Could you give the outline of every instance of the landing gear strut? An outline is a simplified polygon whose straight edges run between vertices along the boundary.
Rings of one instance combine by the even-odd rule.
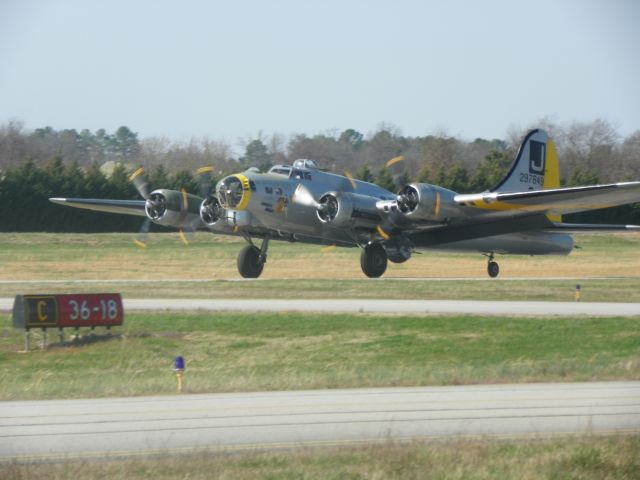
[[[237,260],[238,271],[243,278],[258,278],[262,272],[266,262],[269,239],[267,235],[264,239],[260,248],[256,247],[252,242],[250,237],[245,237],[248,243],[239,253]]]
[[[368,277],[375,278],[379,277],[386,271],[387,265],[387,255],[385,250],[380,243],[369,243],[362,251],[360,261],[362,270]]]
[[[488,274],[491,278],[494,278],[498,276],[500,269],[498,263],[494,261],[494,254],[492,251],[488,256],[489,261],[488,262],[487,268]]]

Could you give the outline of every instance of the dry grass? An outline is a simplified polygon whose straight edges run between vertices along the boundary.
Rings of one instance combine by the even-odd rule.
[[[511,478],[525,479],[592,480],[611,479],[630,480],[640,478],[640,435],[607,437],[570,437],[561,439],[518,441],[514,442],[457,440],[440,443],[425,443],[416,441],[407,443],[388,442],[381,444],[305,449],[284,452],[250,453],[230,455],[214,451],[207,451],[183,456],[163,455],[156,458],[137,458],[107,461],[71,461],[63,463],[0,464],[0,478],[19,480],[67,479],[71,478],[94,479],[160,480],[167,479],[224,479],[243,480],[266,479],[420,479],[500,480]]]
[[[580,237],[583,248],[568,257],[537,257],[507,256],[500,259],[502,273],[499,279],[489,279],[486,274],[486,260],[480,255],[445,254],[434,253],[418,255],[402,265],[391,264],[383,279],[367,279],[360,270],[358,249],[336,249],[324,255],[316,246],[273,242],[262,278],[256,281],[241,281],[236,269],[236,256],[243,243],[240,239],[199,234],[189,246],[183,246],[173,234],[153,234],[146,251],[134,247],[128,234],[77,235],[29,234],[3,234],[0,239],[0,296],[9,297],[19,294],[50,292],[60,293],[117,290],[127,297],[230,298],[380,298],[451,299],[540,300],[573,301],[576,282],[583,285],[583,301],[617,301],[640,302],[640,234],[610,236],[592,235]],[[544,281],[527,278],[537,276],[548,277]],[[40,280],[44,283],[19,283]],[[52,280],[69,283],[45,283]],[[84,279],[93,283],[77,283]]]
[[[74,279],[152,279],[160,277],[187,279],[216,279],[239,278],[236,268],[236,256],[243,243],[241,239],[200,234],[187,246],[183,246],[174,234],[152,234],[146,250],[137,249],[131,242],[132,235],[126,234],[3,234],[0,241],[1,280]],[[638,277],[640,270],[640,234],[619,235],[585,235],[577,238],[583,248],[566,257],[540,257],[508,256],[500,257],[501,276],[508,278],[545,276],[550,277]],[[359,263],[359,249],[335,249],[328,253],[322,253],[319,247],[281,242],[272,242],[269,253],[269,261],[263,273],[263,279],[344,279],[363,278]],[[486,274],[486,260],[479,254],[433,253],[415,255],[410,261],[399,265],[391,264],[384,278],[411,277],[415,278],[444,277],[484,278]]]

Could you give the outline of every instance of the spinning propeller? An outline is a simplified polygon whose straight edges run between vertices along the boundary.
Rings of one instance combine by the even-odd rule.
[[[144,168],[140,167],[130,175],[129,180],[134,186],[139,194],[145,201],[145,212],[147,215],[133,243],[141,248],[146,248],[148,236],[152,221],[159,221],[165,214],[167,210],[167,199],[161,192],[149,192],[149,185],[144,172]],[[188,209],[188,194],[183,187],[180,193],[180,214],[185,216]],[[186,245],[188,241],[185,235],[185,229],[180,227],[179,234],[182,242]],[[190,227],[187,231],[193,231]]]
[[[129,180],[134,186],[139,194],[145,201],[145,211],[147,215],[138,233],[137,237],[133,240],[134,244],[141,248],[146,248],[149,230],[151,225],[151,220],[148,215],[160,217],[164,212],[165,207],[164,200],[158,197],[152,199],[148,190],[148,182],[144,174],[144,168],[140,167],[130,175]]]
[[[196,170],[196,174],[198,178],[199,188],[199,193],[204,200],[200,207],[200,215],[203,221],[209,226],[214,224],[224,216],[224,210],[217,197],[213,193],[215,186],[213,175],[214,167],[212,166],[205,166]]]

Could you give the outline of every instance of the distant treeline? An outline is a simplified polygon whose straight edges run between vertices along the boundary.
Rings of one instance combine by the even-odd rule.
[[[280,135],[248,139],[243,142],[243,154],[235,157],[228,143],[205,138],[182,143],[160,138],[139,139],[137,134],[124,126],[112,133],[69,130],[56,131],[48,126],[28,133],[18,122],[0,126],[0,231],[61,231],[88,232],[133,231],[140,227],[141,218],[85,211],[58,206],[46,201],[50,197],[77,197],[139,199],[138,195],[127,179],[134,166],[142,165],[146,167],[151,188],[185,189],[199,195],[198,181],[192,172],[202,165],[214,165],[217,178],[253,165],[264,170],[277,163],[289,163],[298,158],[313,158],[324,168],[337,173],[351,172],[355,178],[374,182],[392,191],[399,185],[411,181],[434,183],[461,193],[478,192],[493,188],[507,171],[515,155],[524,131],[512,131],[508,140],[478,138],[470,142],[442,134],[421,137],[405,137],[393,127],[383,125],[376,132],[365,135],[353,129],[313,136],[295,135],[288,139]],[[640,130],[622,140],[613,127],[602,119],[587,123],[575,123],[563,126],[544,121],[539,125],[548,131],[555,140],[561,164],[562,183],[569,186],[640,179]],[[567,221],[611,223],[640,223],[640,204],[568,216]],[[387,169],[384,165],[390,158],[403,155],[404,160]]]

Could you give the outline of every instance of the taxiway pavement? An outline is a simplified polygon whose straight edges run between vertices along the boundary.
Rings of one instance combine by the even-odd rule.
[[[266,312],[289,311],[336,313],[395,313],[416,314],[423,313],[446,314],[502,315],[548,316],[640,316],[640,303],[563,302],[517,301],[438,300],[413,300],[367,299],[216,299],[123,299],[125,311],[168,310],[186,311],[191,310],[218,311],[262,311]],[[0,311],[11,311],[13,304],[13,298],[0,298]]]
[[[232,451],[289,448],[308,446],[353,444],[375,441],[464,437],[509,437],[640,432],[640,382],[602,382],[590,383],[494,385],[241,393],[73,400],[0,402],[0,461],[65,459],[83,457],[112,457],[159,453],[172,453],[208,449],[215,451]]]

